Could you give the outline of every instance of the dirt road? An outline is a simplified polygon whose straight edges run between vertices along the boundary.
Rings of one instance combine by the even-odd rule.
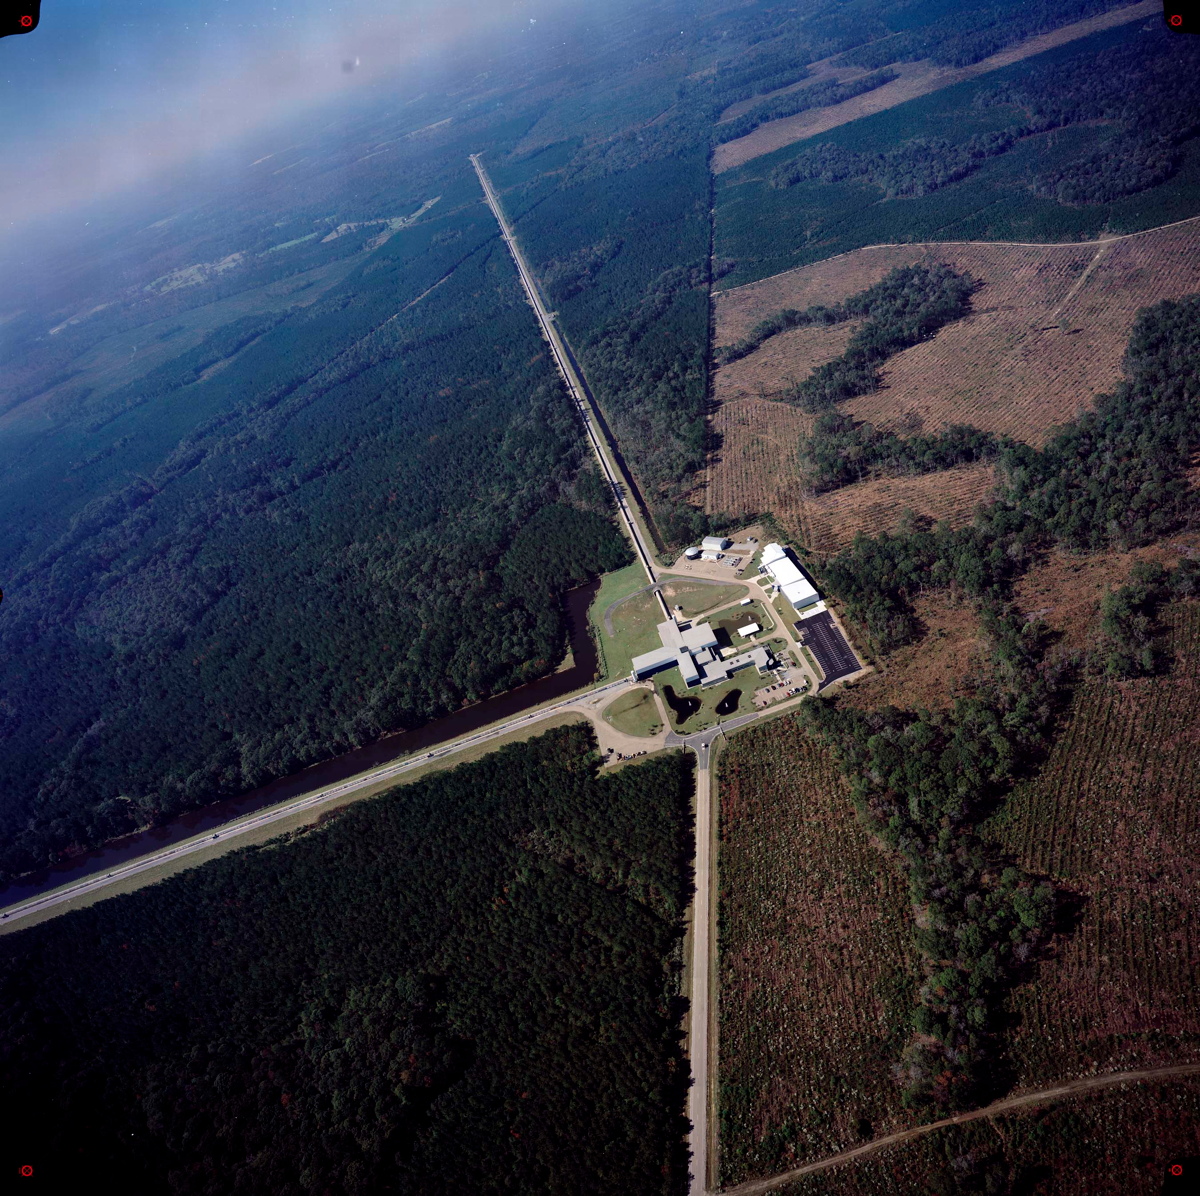
[[[1200,1074],[1200,1062],[1155,1068],[1090,1076],[1001,1100],[984,1107],[880,1138],[856,1148],[810,1163],[773,1177],[751,1181],[722,1190],[725,1196],[754,1196],[772,1191],[800,1178],[860,1159],[941,1129],[1077,1096],[1092,1091],[1134,1082],[1167,1080]]]

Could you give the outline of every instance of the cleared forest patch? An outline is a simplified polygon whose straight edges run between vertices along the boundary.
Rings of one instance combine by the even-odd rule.
[[[918,245],[876,245],[714,294],[714,343],[719,345],[732,343],[746,336],[756,323],[783,308],[790,307],[801,309],[820,304],[832,305],[877,283],[894,267],[914,264],[925,259],[925,247]]]
[[[723,513],[735,520],[773,510],[778,504],[777,492],[781,486],[793,484],[799,472],[798,449],[800,436],[811,428],[812,417],[792,405],[758,398],[742,398],[723,403],[712,416],[711,429],[720,445],[710,456],[705,500],[708,513]]]
[[[1125,582],[1133,565],[1139,561],[1156,561],[1166,567],[1173,567],[1190,538],[1171,543],[1157,544],[1125,553],[1075,554],[1056,548],[1018,579],[1014,589],[1014,599],[1026,614],[1038,618],[1061,636],[1060,645],[1069,650],[1085,650],[1096,633],[1101,598],[1109,590]]]
[[[957,684],[967,676],[982,646],[978,616],[969,603],[954,602],[946,592],[934,592],[917,599],[912,605],[925,630],[921,639],[890,654],[875,671],[844,687],[842,702],[868,711],[890,705],[901,707],[947,708],[951,705]]]
[[[962,68],[939,67],[930,60],[896,64],[899,79],[873,90],[826,108],[813,109],[762,125],[746,136],[717,146],[713,155],[713,171],[718,174],[788,145],[947,87],[982,75],[1096,32],[1155,14],[1158,10],[1157,0],[1146,1],[1067,25],[1051,32],[1030,37],[987,58]]]
[[[909,957],[910,915],[904,884],[859,826],[845,782],[828,751],[787,719],[745,732],[730,742],[720,761],[720,998],[719,1098],[722,1183],[771,1174],[902,1125],[899,1088],[886,1078],[906,1033],[915,975]]]
[[[936,336],[898,354],[883,368],[881,389],[845,403],[847,413],[897,434],[932,433],[950,424],[963,423],[1040,446],[1052,428],[1071,419],[1119,381],[1122,359],[1136,314],[1142,307],[1200,291],[1200,220],[1099,243],[1049,245],[953,243],[871,247],[716,295],[716,343],[732,343],[765,317],[785,308],[836,302],[873,284],[896,265],[943,262],[980,280],[969,317],[941,329]],[[743,372],[722,379],[726,366],[717,372],[716,395],[733,391],[741,379],[752,379],[760,393],[771,393],[769,367],[777,371],[776,389],[782,389],[788,376],[804,377],[810,368],[811,347],[802,341],[793,360],[784,343],[774,348],[771,341],[735,365]]]
[[[796,328],[769,338],[759,349],[745,357],[721,366],[714,375],[713,396],[719,403],[748,397],[777,398],[787,388],[803,379],[816,367],[842,354],[850,338],[861,326],[862,320],[853,320],[830,326],[818,325]]]
[[[970,521],[977,505],[988,499],[995,485],[995,470],[989,463],[975,463],[931,474],[869,480],[813,497],[805,494],[798,481],[778,486],[775,513],[779,522],[793,532],[802,545],[817,552],[835,552],[850,545],[858,531],[870,536],[897,530],[906,510],[937,522],[942,520],[959,527]]]
[[[1200,602],[1175,603],[1164,615],[1172,664],[1167,675],[1124,682],[1089,681],[1077,695],[1068,723],[1037,778],[1017,788],[989,829],[1025,868],[1049,875],[1077,907],[1077,924],[1058,943],[1056,957],[1040,964],[1034,982],[1016,990],[1011,1057],[1019,1084],[1030,1087],[1092,1071],[1200,1059],[1200,719]]]

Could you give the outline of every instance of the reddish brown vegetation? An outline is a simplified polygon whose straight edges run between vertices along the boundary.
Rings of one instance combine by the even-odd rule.
[[[741,338],[761,319],[784,308],[836,302],[873,284],[898,264],[943,261],[981,280],[971,315],[894,358],[883,371],[883,389],[845,404],[848,413],[905,436],[961,422],[1040,446],[1054,426],[1066,422],[1119,380],[1122,355],[1137,311],[1148,304],[1200,290],[1200,224],[1200,220],[1101,244],[1046,246],[951,244],[872,247],[717,295],[715,340],[721,345]],[[977,465],[935,476],[874,481],[815,499],[805,496],[798,484],[797,439],[810,426],[808,416],[770,398],[840,350],[840,329],[804,328],[772,338],[756,352],[715,372],[714,395],[720,401],[711,425],[722,442],[708,465],[706,510],[739,516],[772,511],[810,547],[824,551],[842,547],[859,530],[892,528],[905,505],[936,518],[967,519],[991,486],[988,469]]]
[[[811,741],[790,719],[782,719],[732,739],[721,759],[720,1025],[719,1058],[722,1172],[727,1183],[777,1170],[855,1143],[863,1117],[879,1132],[899,1124],[899,1090],[887,1077],[906,1032],[915,976],[907,966],[910,918],[903,885],[858,824],[845,783],[827,750]]]
[[[1013,596],[1022,610],[1039,619],[1061,636],[1060,643],[1066,650],[1085,650],[1096,635],[1100,602],[1105,592],[1125,583],[1134,562],[1152,560],[1171,568],[1176,562],[1186,541],[1180,540],[1170,544],[1158,544],[1130,552],[1081,555],[1055,550],[1028,570],[1016,583]]]
[[[1016,790],[993,827],[998,840],[1027,868],[1051,876],[1079,907],[1079,924],[1062,939],[1055,959],[1041,965],[1035,982],[1016,991],[1015,1008],[1019,1021],[1011,1052],[1020,1082],[1033,1087],[1043,1080],[1083,1074],[1095,1066],[1113,1068],[1200,1058],[1200,753],[1200,602],[1176,604],[1166,615],[1172,664],[1168,675],[1125,682],[1088,682],[1078,694],[1068,723],[1039,777]]]
[[[818,552],[834,552],[849,545],[859,530],[868,535],[896,531],[906,510],[957,527],[969,521],[978,505],[988,499],[995,485],[994,468],[982,462],[932,474],[871,480],[814,497],[806,495],[797,481],[777,487],[775,509],[778,521],[795,534],[800,543]]]
[[[938,592],[921,597],[913,605],[926,630],[922,639],[891,654],[875,672],[845,688],[843,702],[868,711],[885,706],[943,708],[951,704],[958,684],[973,671],[981,646],[979,620],[971,604],[954,602],[946,593]]]
[[[861,321],[848,321],[842,324],[829,326],[817,325],[794,329],[771,338],[755,353],[722,367],[716,372],[713,382],[713,398],[723,403],[745,397],[778,398],[785,389],[806,377],[812,369],[840,355],[849,339],[860,325]]]

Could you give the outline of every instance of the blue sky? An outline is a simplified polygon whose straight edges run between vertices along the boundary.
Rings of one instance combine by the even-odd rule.
[[[0,39],[0,230],[11,231],[29,219],[57,209],[74,209],[95,197],[110,194],[238,137],[365,86],[394,78],[399,88],[419,60],[445,56],[460,38],[497,26],[515,27],[542,7],[528,0],[106,0],[43,0],[41,24],[31,35]],[[360,64],[352,74],[341,69],[351,59]]]

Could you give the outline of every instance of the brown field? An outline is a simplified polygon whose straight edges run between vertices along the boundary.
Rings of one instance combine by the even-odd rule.
[[[1195,601],[1175,604],[1165,614],[1173,663],[1168,675],[1119,683],[1100,681],[1084,683],[1049,760],[1036,779],[1017,788],[988,828],[1025,868],[1050,876],[1078,908],[1078,924],[1057,942],[1054,957],[1040,964],[1033,982],[1016,990],[1011,1055],[1019,1086],[1106,1070],[1200,1058],[1200,607]]]
[[[1151,232],[1087,245],[942,244],[870,247],[715,296],[716,342],[727,345],[745,335],[755,323],[782,308],[834,302],[871,286],[896,265],[943,260],[981,280],[970,315],[888,362],[880,391],[845,403],[847,413],[902,435],[964,423],[1041,446],[1053,427],[1070,420],[1118,382],[1128,335],[1140,307],[1200,291],[1200,218]],[[982,468],[957,471],[954,480],[918,478],[875,481],[816,499],[806,499],[798,490],[797,441],[811,418],[769,397],[841,350],[833,329],[801,329],[769,339],[759,351],[715,371],[713,391],[718,403],[711,425],[723,442],[709,463],[705,501],[707,512],[737,516],[771,511],[799,532],[807,546],[824,550],[847,543],[856,529],[887,526],[905,504],[936,517],[967,518],[988,487]],[[948,502],[952,489],[965,506]]]
[[[1158,1084],[1131,1085],[1015,1114],[935,1132],[887,1152],[777,1188],[779,1196],[927,1196],[932,1193],[980,1190],[958,1186],[953,1160],[974,1161],[977,1167],[995,1159],[1013,1183],[995,1190],[1030,1196],[1158,1196],[1167,1166],[1175,1159],[1200,1153],[1200,1081],[1189,1078]]]
[[[956,602],[946,592],[934,592],[916,600],[913,607],[927,631],[918,642],[901,648],[887,656],[874,672],[844,687],[842,703],[867,710],[893,705],[904,708],[945,708],[951,704],[958,684],[971,673],[982,646],[978,618],[970,603]]]
[[[892,359],[883,372],[883,388],[846,404],[849,413],[885,428],[932,431],[951,423],[966,423],[1035,444],[1042,443],[1051,427],[1069,420],[1117,382],[1130,329],[1140,307],[1200,291],[1200,220],[1098,243],[1039,246],[953,243],[871,247],[716,296],[716,342],[730,343],[758,321],[781,308],[836,301],[875,283],[895,265],[942,261],[979,279],[983,285],[973,298],[973,314]],[[807,344],[794,362],[769,341],[756,354],[718,370],[714,393],[734,392],[739,378],[753,379],[760,392],[771,393],[765,366],[755,360],[769,352],[779,378],[804,375],[813,365]],[[725,370],[736,371],[729,382],[720,377]]]
[[[757,322],[783,308],[790,307],[801,309],[817,304],[833,304],[876,283],[895,266],[910,264],[924,259],[926,247],[922,245],[882,245],[871,246],[714,294],[714,344],[730,344],[744,337]]]
[[[904,884],[860,828],[844,782],[828,751],[810,740],[788,717],[736,736],[720,759],[720,964],[719,1108],[722,1182],[729,1183],[774,1172],[901,1126],[899,1090],[888,1077],[906,1033],[915,977],[909,960],[911,925]]]
[[[957,601],[946,591],[935,591],[918,597],[912,605],[925,630],[921,639],[876,662],[876,671],[846,686],[843,702],[867,710],[884,706],[943,708],[950,705],[960,685],[972,677],[981,647],[978,620],[971,603]],[[1058,635],[1056,643],[1059,651],[1078,652],[1097,647],[1100,600],[1107,591],[1125,583],[1135,562],[1152,560],[1172,568],[1183,554],[1200,553],[1200,537],[1191,535],[1128,552],[1079,555],[1056,549],[1032,566],[1014,585],[1014,600],[1025,613],[1037,617]]]
[[[895,65],[900,77],[881,87],[831,107],[814,109],[765,124],[746,136],[715,147],[712,171],[719,174],[760,156],[850,122],[896,106],[917,97],[987,73],[1093,33],[1161,12],[1157,0],[1145,0],[1138,4],[1114,10],[1023,41],[992,56],[964,68],[940,68],[928,60]],[[814,72],[820,75],[833,75],[836,69]],[[847,73],[835,72],[842,78],[852,77]]]
[[[862,321],[848,321],[840,325],[804,327],[793,329],[770,338],[760,349],[746,357],[719,368],[714,375],[713,396],[719,403],[749,397],[776,399],[790,385],[803,379],[816,367],[840,355]]]
[[[797,483],[781,488],[775,514],[781,525],[794,532],[801,544],[817,552],[835,552],[849,545],[860,531],[870,536],[897,530],[905,511],[953,526],[968,524],[977,506],[989,498],[995,484],[995,470],[988,462],[961,466],[933,474],[875,479],[813,497],[804,495]]]
[[[793,484],[799,470],[798,451],[800,436],[811,428],[811,416],[790,405],[756,398],[744,398],[721,404],[712,417],[711,430],[720,440],[720,447],[710,455],[707,486],[704,499],[708,513],[725,513],[733,520],[773,510],[779,504],[778,491],[783,486]]]
[[[1183,551],[1196,548],[1196,536],[1184,536],[1169,543],[1165,542],[1128,552],[1081,555],[1055,549],[1019,578],[1014,588],[1014,597],[1019,607],[1028,614],[1037,617],[1061,636],[1060,643],[1067,650],[1083,650],[1091,646],[1097,631],[1100,601],[1106,591],[1125,583],[1135,562],[1152,560],[1172,568]]]

